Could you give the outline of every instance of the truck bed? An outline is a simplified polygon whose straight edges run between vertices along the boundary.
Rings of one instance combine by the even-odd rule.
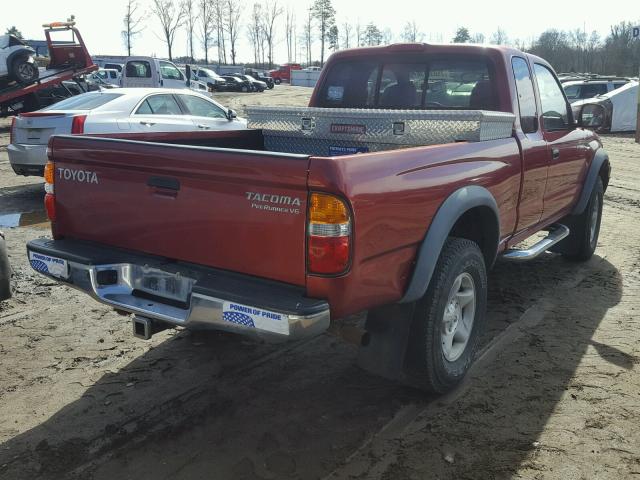
[[[342,316],[360,311],[367,305],[387,303],[399,299],[412,271],[417,249],[441,200],[473,176],[475,184],[488,187],[501,207],[500,234],[504,239],[514,230],[521,169],[519,148],[514,138],[446,144],[330,157],[267,151],[262,130],[107,135],[101,138],[85,136],[53,136],[50,144],[55,167],[56,220],[53,224],[54,239],[73,239],[225,270],[307,288],[307,296],[332,300],[332,316]],[[339,277],[308,275],[306,264],[307,201],[312,191],[329,192],[347,199],[352,209],[354,249],[349,272]]]

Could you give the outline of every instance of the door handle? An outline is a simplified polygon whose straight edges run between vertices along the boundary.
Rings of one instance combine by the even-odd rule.
[[[557,148],[552,148],[552,159],[556,160],[560,158],[560,150]]]
[[[152,126],[155,125],[155,122],[140,121],[139,123],[142,125],[148,126]]]
[[[197,127],[200,129],[210,129],[210,127],[204,124],[197,124]]]

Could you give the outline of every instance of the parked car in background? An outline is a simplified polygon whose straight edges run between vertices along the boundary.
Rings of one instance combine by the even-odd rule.
[[[245,69],[246,74],[251,76],[256,79],[264,82],[267,84],[267,88],[273,89],[275,84],[273,78],[266,72],[253,69]]]
[[[243,78],[239,75],[225,75],[222,77],[226,82],[226,90],[231,91],[246,92],[250,92],[253,90],[253,86],[251,82]]]
[[[638,81],[631,81],[625,85],[609,92],[593,98],[581,100],[571,104],[574,116],[577,118],[581,114],[583,123],[588,126],[592,123],[599,125],[596,130],[600,132],[632,132],[636,130],[637,122]]]
[[[292,70],[301,70],[302,68],[300,64],[294,63],[289,63],[281,66],[277,69],[269,71],[270,76],[274,79],[275,84],[279,84],[282,82],[290,82]]]
[[[121,78],[120,86],[124,88],[187,88],[198,90],[206,91],[206,86],[204,83],[191,80],[187,81],[185,74],[172,62],[151,57],[128,57],[125,63]]]
[[[112,91],[91,92],[69,98],[39,111],[14,117],[11,128],[10,143],[7,148],[13,170],[19,175],[42,175],[47,159],[46,151],[49,138],[55,134],[87,134],[118,133],[169,132],[211,130],[237,130],[246,128],[246,120],[237,117],[234,111],[226,108],[209,97],[184,89],[120,88]]]
[[[264,82],[256,79],[250,75],[238,75],[239,78],[249,81],[251,85],[252,89],[252,91],[263,92],[267,89],[267,84]]]
[[[116,86],[120,86],[120,72],[115,69],[99,69],[98,71],[93,73],[94,76],[99,78],[105,82]]]
[[[84,80],[87,86],[87,91],[96,91],[102,89],[108,89],[119,88],[119,85],[110,83],[108,83],[99,76],[95,72],[85,76]]]
[[[210,90],[219,91],[224,91],[226,88],[226,80],[212,70],[207,68],[194,67],[192,70],[196,76],[197,80],[201,82],[205,83]]]
[[[625,85],[629,82],[629,79],[617,79],[615,80],[605,79],[574,80],[565,82],[562,85],[566,95],[570,103],[576,102],[580,100],[591,98],[610,92]]]
[[[39,75],[39,70],[34,60],[35,50],[14,35],[7,34],[5,35],[0,35],[0,80],[9,81],[15,80],[20,83],[27,84],[31,83],[38,79]]]
[[[4,233],[0,231],[0,302],[11,297],[11,289],[10,285],[11,273],[11,269],[8,258]]]

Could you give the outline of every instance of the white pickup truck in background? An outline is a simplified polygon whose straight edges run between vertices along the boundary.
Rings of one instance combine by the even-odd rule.
[[[150,57],[141,57],[137,56],[127,58],[121,75],[120,86],[126,88],[189,88],[198,91],[207,91],[207,86],[202,82],[191,80],[187,81],[185,76],[176,65],[169,61]],[[186,75],[190,77],[190,72]]]

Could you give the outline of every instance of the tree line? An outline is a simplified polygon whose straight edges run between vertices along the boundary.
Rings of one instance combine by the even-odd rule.
[[[301,13],[282,5],[280,0],[257,0],[248,7],[245,0],[127,0],[123,22],[122,39],[128,54],[131,55],[138,37],[145,28],[153,28],[153,33],[166,45],[168,58],[173,60],[176,34],[184,30],[187,38],[187,55],[180,55],[182,60],[193,62],[235,64],[239,62],[238,53],[240,42],[248,42],[252,50],[252,60],[255,65],[271,68],[275,64],[274,49],[282,42],[286,43],[287,62],[300,61],[309,65],[322,65],[329,54],[338,50],[359,46],[374,46],[398,41],[419,42],[434,39],[433,33],[426,34],[415,21],[408,21],[398,33],[386,28],[381,28],[372,22],[338,22],[332,0],[313,0],[303,12],[302,18],[296,18]],[[566,30],[548,29],[535,38],[524,40],[510,37],[501,26],[487,38],[481,33],[474,33],[465,27],[459,27],[449,42],[509,45],[540,56],[550,62],[558,72],[576,72],[631,76],[637,76],[640,68],[640,40],[633,38],[633,23],[624,21],[610,27],[609,31],[603,38],[596,30],[588,33],[583,29]],[[8,29],[6,33],[20,33],[15,26]],[[437,42],[448,41],[437,34],[435,38]],[[150,27],[150,17],[155,20],[155,27]]]

